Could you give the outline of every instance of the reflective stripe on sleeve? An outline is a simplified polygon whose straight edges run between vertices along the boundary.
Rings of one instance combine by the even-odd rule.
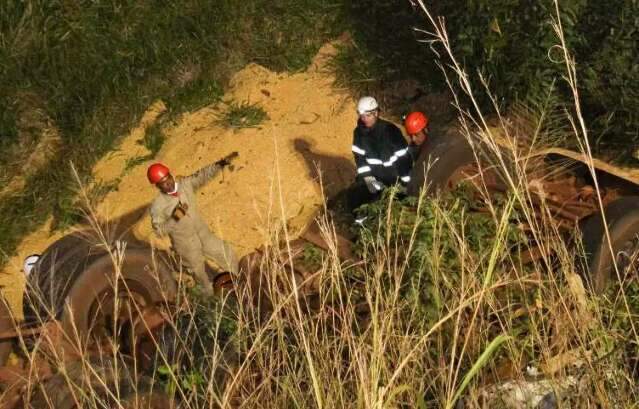
[[[383,166],[388,167],[392,166],[394,162],[398,160],[397,156],[393,155],[388,161],[383,163]]]
[[[400,178],[402,182],[406,183],[410,182],[411,178],[410,176],[403,176]]]
[[[404,148],[406,149],[399,150],[394,153],[394,156],[399,157],[403,156],[408,152],[408,148]]]
[[[355,145],[352,145],[352,150],[353,152],[358,154],[363,155],[367,152],[366,151],[360,148]]]
[[[383,166],[388,167],[392,166],[399,158],[407,154],[408,150],[408,148],[404,148],[406,149],[399,150],[394,153],[389,159],[387,162],[383,162]]]
[[[371,171],[371,168],[368,166],[364,166],[357,169],[357,173],[360,174]]]
[[[383,161],[379,159],[371,158],[366,158],[366,162],[373,165],[379,165],[383,164]]]

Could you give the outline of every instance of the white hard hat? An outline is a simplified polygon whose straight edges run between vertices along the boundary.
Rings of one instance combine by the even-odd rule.
[[[378,104],[375,98],[370,96],[366,96],[361,98],[358,102],[357,107],[357,111],[359,115],[362,115],[368,112],[373,111],[378,109]]]
[[[34,254],[25,258],[23,267],[23,271],[27,277],[31,272],[40,258],[40,255]]]

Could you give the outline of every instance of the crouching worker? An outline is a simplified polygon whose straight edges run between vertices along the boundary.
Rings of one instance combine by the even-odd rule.
[[[168,234],[174,249],[182,259],[182,263],[189,269],[204,289],[205,293],[209,294],[213,293],[213,287],[205,271],[205,258],[210,258],[223,269],[234,274],[238,272],[238,261],[231,247],[213,234],[198,212],[195,192],[210,180],[235,157],[238,153],[234,153],[222,159],[199,170],[190,176],[175,179],[166,165],[158,163],[151,165],[148,169],[147,174],[149,182],[155,185],[161,192],[152,203],[150,212],[153,230],[160,236]]]
[[[379,107],[375,98],[368,96],[360,99],[357,105],[358,121],[354,132],[352,149],[357,170],[356,182],[349,190],[348,206],[352,212],[361,205],[372,202],[378,199],[385,188],[398,183],[405,186],[410,180],[410,174],[412,166],[412,159],[408,151],[408,145],[399,128],[393,124],[379,117]]]
[[[414,111],[407,115],[404,121],[404,125],[410,139],[409,151],[412,157],[414,163],[422,155],[422,151],[426,148],[429,135],[429,119],[425,114],[419,111]]]

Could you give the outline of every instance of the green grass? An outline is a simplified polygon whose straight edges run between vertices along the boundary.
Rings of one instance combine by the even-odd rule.
[[[153,125],[146,129],[144,137],[137,141],[136,142],[149,150],[149,154],[146,155],[127,158],[123,172],[125,173],[129,170],[155,157],[163,145],[166,139],[162,129],[165,122],[163,118],[159,118]]]
[[[140,140],[136,142],[141,144],[150,151],[151,158],[155,157],[163,145],[165,141],[165,136],[162,130],[163,121],[159,120],[158,121],[148,128],[147,127],[144,137]]]
[[[247,101],[241,102],[234,102],[229,103],[225,112],[219,116],[217,123],[228,128],[253,128],[257,127],[265,121],[269,119],[265,110],[256,103],[252,104]]]
[[[172,96],[168,98],[167,104],[173,117],[182,112],[191,112],[199,109],[211,104],[219,102],[223,94],[223,89],[219,81],[211,78],[200,78],[189,83],[185,86],[177,90]]]
[[[362,95],[371,94],[375,94],[380,88],[383,77],[383,71],[376,55],[367,49],[360,47],[353,43],[338,46],[338,53],[330,60],[329,67],[335,74],[335,82],[337,86],[351,89],[357,94]]]

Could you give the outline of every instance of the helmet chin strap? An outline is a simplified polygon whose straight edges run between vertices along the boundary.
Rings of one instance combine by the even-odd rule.
[[[170,192],[164,192],[167,194],[172,195],[176,195],[178,191],[178,183],[176,180],[174,183],[174,189]]]

